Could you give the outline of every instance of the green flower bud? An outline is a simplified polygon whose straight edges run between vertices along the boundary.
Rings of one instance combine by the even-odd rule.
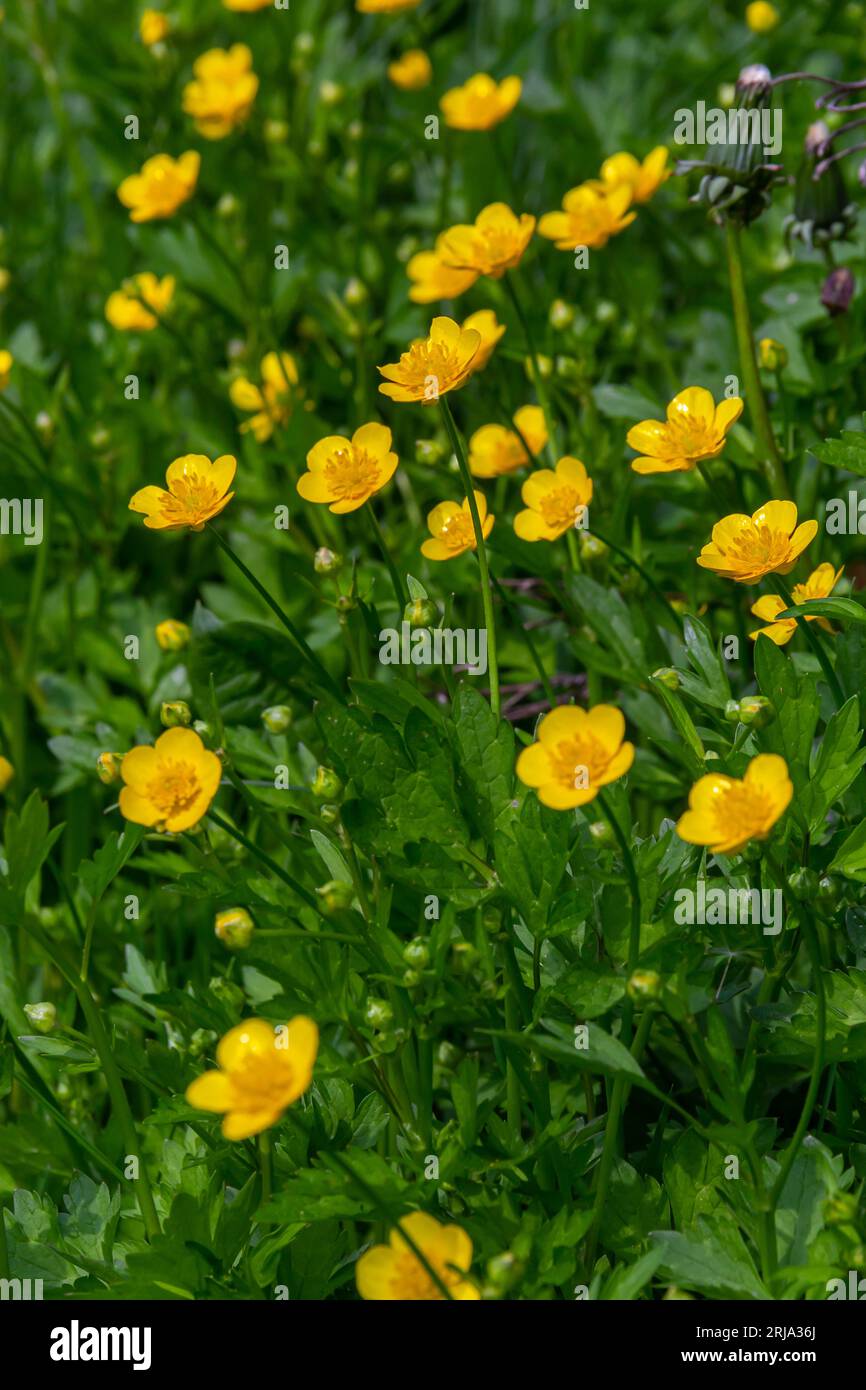
[[[663,1301],[694,1301],[695,1296],[673,1285],[668,1287],[663,1297]]]
[[[455,974],[464,975],[470,974],[478,959],[478,952],[475,946],[467,942],[457,942],[451,945],[451,968]]]
[[[240,210],[240,201],[233,193],[224,193],[217,202],[216,209],[217,216],[222,220],[227,221],[236,216]]]
[[[818,877],[815,871],[804,866],[792,871],[788,876],[787,883],[796,899],[803,902],[811,900],[816,896],[818,888]]]
[[[524,369],[529,380],[533,382],[537,365],[537,369],[543,379],[550,379],[553,373],[553,360],[548,356],[542,354],[538,354],[536,359],[529,357],[524,358]]]
[[[311,792],[317,799],[331,803],[337,802],[342,796],[344,789],[341,778],[331,769],[319,764],[314,780],[311,785]]]
[[[323,912],[329,916],[350,908],[355,896],[355,891],[352,884],[341,880],[331,880],[315,889]]]
[[[604,299],[597,301],[595,308],[595,317],[597,322],[603,325],[607,325],[615,321],[619,315],[619,309],[615,302]]]
[[[840,885],[836,879],[828,875],[824,875],[819,879],[817,893],[818,899],[821,904],[831,908],[836,906],[840,899]]]
[[[238,985],[222,976],[215,976],[210,979],[208,986],[208,991],[217,1001],[225,1006],[231,1013],[239,1013],[245,1005],[245,993]]]
[[[449,1041],[445,1040],[439,1044],[437,1049],[436,1058],[439,1065],[444,1068],[450,1070],[456,1068],[463,1056],[462,1051]]]
[[[488,1262],[486,1268],[487,1277],[493,1287],[499,1291],[510,1289],[523,1273],[524,1266],[509,1249],[494,1256]]]
[[[726,702],[723,717],[727,723],[736,724],[740,722],[740,702],[734,699],[730,699]]]
[[[326,803],[320,807],[319,814],[323,823],[331,825],[339,823],[340,817],[340,807],[335,804]]]
[[[416,441],[415,448],[417,461],[429,465],[435,465],[441,461],[445,453],[445,448],[439,440],[433,439]]]
[[[160,709],[160,720],[164,727],[169,728],[181,726],[189,726],[192,721],[192,714],[187,701],[178,700],[162,702]]]
[[[608,822],[604,820],[600,820],[591,823],[589,826],[589,833],[594,842],[600,846],[611,846],[615,841],[615,837],[614,832]]]
[[[586,530],[580,528],[578,535],[579,552],[582,560],[590,564],[597,562],[604,558],[608,552],[608,548],[603,542]]]
[[[342,615],[347,614],[353,611],[357,608],[357,601],[351,594],[342,594],[337,598],[336,605],[337,611]]]
[[[680,687],[680,677],[678,672],[674,668],[668,667],[659,667],[652,674],[652,679],[657,680],[667,688],[672,691],[677,691]]]
[[[210,723],[202,720],[195,720],[192,725],[193,729],[202,739],[206,743],[212,740],[214,731]]]
[[[262,713],[261,718],[267,732],[276,735],[285,733],[292,723],[293,715],[291,708],[285,705],[277,705],[266,708]]]
[[[334,573],[339,570],[342,564],[342,557],[326,547],[321,547],[315,552],[314,561],[314,569],[317,574],[327,575]]]
[[[36,416],[34,422],[35,429],[43,443],[49,444],[53,439],[55,432],[55,422],[49,413],[45,411],[39,411]]]
[[[393,1010],[388,1002],[380,998],[370,997],[367,1002],[364,1015],[366,1023],[376,1031],[386,1030],[393,1020]]]
[[[416,969],[422,969],[428,965],[430,957],[429,950],[426,940],[421,937],[416,937],[407,943],[403,949],[402,956],[404,961],[407,965]]]
[[[39,1033],[46,1034],[52,1031],[56,1023],[56,1006],[49,1001],[24,1005],[24,1014]]]
[[[172,652],[181,650],[187,646],[190,640],[191,632],[188,625],[176,619],[166,619],[156,625],[155,634],[160,650]]]
[[[784,369],[788,364],[788,353],[783,344],[771,338],[767,337],[760,340],[758,345],[760,366],[766,370],[775,372]]]
[[[422,979],[420,972],[414,969],[408,968],[403,973],[401,980],[404,987],[408,989],[413,989],[418,987]]]
[[[573,307],[561,299],[556,299],[551,304],[548,316],[551,327],[558,331],[562,331],[568,328],[573,324],[575,316]]]
[[[249,947],[254,931],[254,924],[250,915],[244,908],[234,908],[221,911],[215,916],[215,936],[230,950],[242,950]]]
[[[767,727],[776,717],[776,709],[772,702],[764,696],[755,695],[743,697],[739,703],[739,718],[743,724],[759,729]]]
[[[188,1047],[188,1054],[193,1058],[199,1058],[212,1049],[217,1040],[217,1035],[214,1031],[203,1028],[198,1028],[192,1033]]]
[[[121,777],[121,765],[124,754],[103,751],[96,760],[96,768],[100,781],[106,785],[110,785],[119,781]]]
[[[428,628],[438,622],[439,614],[435,603],[428,599],[414,599],[405,605],[403,617],[413,629]]]
[[[657,972],[648,970],[636,970],[629,979],[627,985],[628,996],[634,1001],[652,1001],[660,998],[662,991],[662,980]]]
[[[347,283],[344,289],[343,298],[346,305],[350,307],[359,307],[367,301],[369,297],[368,291],[362,281],[356,277],[352,277]]]

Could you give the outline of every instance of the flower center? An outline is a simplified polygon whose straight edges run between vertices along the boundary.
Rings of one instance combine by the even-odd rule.
[[[736,537],[732,544],[733,551],[744,561],[763,568],[770,569],[787,562],[789,558],[790,538],[786,533],[773,530],[767,527],[757,527],[753,526]]]
[[[463,549],[469,546],[474,548],[476,543],[474,529],[471,516],[462,510],[447,519],[441,529],[441,539],[450,547],[456,549]]]
[[[163,821],[189,809],[201,793],[201,786],[195,765],[182,761],[166,760],[159,764],[159,772],[148,784],[146,792],[147,798],[159,809]]]
[[[540,499],[539,506],[543,518],[547,526],[563,532],[573,526],[580,517],[584,507],[576,488],[569,486],[562,486],[548,493]]]
[[[380,472],[379,462],[364,450],[353,447],[347,449],[339,449],[330,455],[324,469],[326,479],[335,499],[353,499],[368,495],[377,489]]]
[[[702,423],[689,416],[680,416],[669,422],[667,428],[667,434],[671,452],[669,457],[695,458],[716,448],[716,440]]]
[[[189,524],[190,520],[206,516],[219,501],[222,495],[214,483],[193,471],[172,481],[168,498],[163,501],[162,508],[164,516],[174,522]]]
[[[284,1107],[286,1096],[291,1087],[292,1071],[288,1063],[280,1060],[275,1049],[274,1056],[250,1054],[232,1074],[232,1082],[235,1089],[240,1107],[244,1109],[279,1109]]]
[[[432,343],[427,341],[413,344],[407,353],[402,355],[401,364],[412,380],[422,383],[430,376],[442,381],[448,381],[456,366],[456,362],[451,350],[447,345],[440,342]]]
[[[398,1254],[392,1281],[395,1294],[400,1299],[431,1301],[437,1300],[444,1301],[444,1296],[415,1255],[410,1251]],[[450,1288],[461,1282],[461,1275],[456,1271],[448,1268],[427,1254],[428,1261],[443,1283]]]
[[[742,840],[763,836],[774,821],[773,808],[768,797],[761,789],[749,786],[742,782],[736,782],[719,792],[714,803],[714,816],[722,834],[728,837],[733,829]]]
[[[578,735],[558,742],[550,753],[550,757],[554,780],[571,789],[593,786],[610,763],[610,754],[600,742],[591,735]]]

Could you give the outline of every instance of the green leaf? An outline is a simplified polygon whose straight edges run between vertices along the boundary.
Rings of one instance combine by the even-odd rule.
[[[16,894],[22,897],[32,879],[47,857],[54,843],[62,832],[64,826],[60,825],[49,831],[49,815],[47,803],[42,800],[38,791],[33,791],[19,814],[11,810],[7,813],[4,836],[5,857],[8,863],[7,886]]]
[[[571,1009],[579,1019],[591,1019],[602,1015],[615,1005],[625,995],[625,980],[607,965],[581,962],[560,974],[551,992]]]
[[[494,853],[496,870],[506,895],[521,914],[532,932],[543,932],[553,900],[564,874],[569,852],[569,816],[543,806],[533,794],[525,800],[518,819],[513,820],[507,830],[498,829],[494,836]]]
[[[866,477],[866,434],[858,431],[843,431],[840,437],[829,438],[822,444],[810,446],[810,451],[821,461],[830,465]]]
[[[866,759],[866,749],[859,747],[861,738],[858,697],[854,696],[829,720],[815,759],[810,779],[797,802],[813,833],[823,826],[828,810],[846,791],[858,774]]]
[[[684,618],[683,635],[691,671],[676,668],[680,678],[680,685],[685,694],[704,706],[722,710],[731,696],[730,685],[723,662],[706,626],[696,616],[688,615]]]
[[[310,831],[311,840],[333,879],[348,883],[352,883],[352,875],[346,860],[336,847],[326,836],[313,827]]]
[[[657,404],[632,387],[610,383],[602,383],[592,388],[592,395],[599,412],[608,418],[620,420],[630,420],[633,424],[647,419],[661,419],[664,413]]]
[[[145,837],[146,827],[127,822],[122,832],[112,834],[91,859],[82,861],[78,871],[79,881],[93,904],[97,903],[111,883],[130,859]]]
[[[686,1289],[698,1290],[705,1296],[717,1298],[768,1299],[770,1295],[761,1282],[744,1243],[737,1232],[722,1234],[721,1219],[717,1217],[699,1217],[693,1233],[671,1232],[655,1232],[653,1240],[663,1251],[660,1272]]]
[[[806,616],[857,622],[866,625],[866,606],[850,598],[842,597],[829,597],[819,599],[809,600],[780,612],[778,618],[791,618],[804,620]]]
[[[762,694],[772,701],[778,717],[761,733],[766,750],[784,756],[798,793],[808,781],[811,747],[819,717],[819,701],[816,677],[809,675],[799,675],[793,663],[775,643],[766,638],[756,641],[755,658],[755,671]],[[793,804],[793,814],[805,825],[805,818],[800,808],[798,795]]]
[[[855,880],[866,882],[866,820],[859,823],[847,837],[837,851],[829,867],[829,873],[838,873]]]
[[[511,726],[506,720],[497,720],[485,699],[471,686],[464,684],[458,690],[452,706],[458,758],[462,775],[460,786],[469,804],[469,812],[486,842],[492,843],[496,826],[504,820],[511,819],[511,801],[514,773],[514,734]]]

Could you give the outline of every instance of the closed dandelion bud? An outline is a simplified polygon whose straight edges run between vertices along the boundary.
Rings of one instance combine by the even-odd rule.
[[[248,911],[243,908],[232,908],[217,913],[214,926],[215,936],[230,950],[242,950],[249,947],[254,931],[254,924]]]
[[[758,344],[760,365],[766,370],[775,372],[784,369],[788,363],[788,354],[784,345],[771,338],[762,338]]]
[[[574,321],[574,309],[562,299],[557,299],[551,304],[548,317],[551,327],[558,331],[562,331],[570,327]]]
[[[321,547],[315,552],[314,561],[314,569],[317,574],[328,575],[338,571],[342,563],[342,558],[336,553],[326,547]]]
[[[772,702],[765,696],[744,696],[739,703],[739,717],[741,722],[756,729],[763,729],[773,722],[776,717],[776,709]]]
[[[276,705],[265,709],[261,716],[262,722],[267,732],[276,735],[285,733],[291,725],[293,717],[292,709],[285,705]]]
[[[208,993],[227,1008],[230,1012],[239,1013],[245,1004],[245,993],[238,985],[222,976],[217,976],[210,979],[208,986]]]
[[[314,779],[311,785],[311,792],[317,799],[332,803],[339,800],[344,790],[342,781],[332,769],[319,765]]]
[[[840,896],[840,890],[838,881],[829,875],[824,875],[819,880],[817,894],[819,902],[828,907],[833,907],[838,904]]]
[[[192,721],[192,715],[188,702],[180,700],[176,701],[167,701],[162,703],[160,709],[160,720],[164,727],[169,728],[181,726],[189,726]]]
[[[636,970],[631,976],[627,984],[627,994],[634,1002],[645,1001],[653,1001],[660,998],[662,991],[662,980],[657,972],[648,970]]]
[[[734,724],[740,722],[740,702],[730,698],[726,703],[723,715],[725,721]]]
[[[429,962],[429,949],[425,940],[420,937],[416,937],[406,944],[402,952],[403,960],[407,965],[416,969],[423,969]]]
[[[438,621],[439,614],[435,603],[428,599],[415,599],[406,604],[403,616],[413,629],[429,628]]]
[[[124,754],[109,752],[102,752],[96,760],[96,768],[100,781],[106,785],[110,785],[119,781],[121,776],[121,764]]]
[[[4,792],[10,784],[15,775],[13,766],[9,760],[0,755],[0,795]]]
[[[840,1192],[825,1200],[823,1204],[823,1214],[825,1222],[829,1225],[843,1225],[856,1224],[859,1204],[857,1197],[850,1193],[844,1193]]]
[[[674,668],[667,667],[663,667],[655,670],[652,674],[652,679],[657,680],[668,689],[672,691],[677,691],[680,687],[680,677],[678,673]]]
[[[378,1032],[387,1028],[393,1020],[393,1010],[388,1002],[380,998],[372,997],[367,1000],[364,1017],[367,1024]]]
[[[181,650],[187,646],[190,640],[191,632],[187,624],[175,619],[166,619],[156,625],[155,632],[157,643],[162,651],[173,652]]]
[[[829,273],[823,284],[821,292],[821,303],[833,317],[847,312],[855,291],[855,279],[848,266],[835,268]]]
[[[340,817],[340,807],[335,804],[325,804],[320,807],[319,815],[323,823],[331,825],[339,823]]]
[[[605,820],[599,820],[591,823],[589,827],[589,833],[594,842],[600,846],[608,846],[614,843],[615,837],[614,833],[610,825]]]
[[[24,1012],[29,1021],[39,1033],[46,1034],[52,1031],[56,1023],[56,1006],[50,1002],[39,1002],[41,1003],[25,1004]]]
[[[48,412],[44,411],[39,411],[35,418],[34,424],[37,432],[41,440],[46,444],[51,442],[54,436],[55,430],[55,422]]]
[[[187,1051],[190,1057],[199,1058],[212,1049],[217,1040],[217,1035],[214,1031],[203,1028],[197,1028],[191,1035]]]
[[[554,365],[552,360],[549,356],[538,354],[536,360],[529,356],[524,359],[524,367],[528,380],[533,381],[537,363],[537,368],[542,378],[549,379],[553,374]]]
[[[744,226],[750,223],[770,205],[770,189],[778,174],[779,166],[767,163],[760,121],[748,121],[743,139],[744,125],[742,119],[731,143],[708,145],[703,159],[679,162],[678,173],[700,170],[703,174],[699,189],[693,200],[708,207],[717,221],[724,221],[727,216]],[[762,112],[769,108],[772,95],[772,78],[769,69],[759,63],[743,68],[739,76],[732,104],[741,112]]]
[[[415,441],[416,457],[419,462],[434,466],[441,461],[445,453],[445,448],[439,440],[433,439]]]
[[[322,911],[329,916],[348,909],[352,904],[355,894],[354,886],[350,883],[342,880],[331,880],[316,889]]]
[[[791,872],[788,876],[787,883],[796,900],[804,902],[813,899],[817,893],[818,885],[818,877],[814,870],[804,866]]]
[[[455,974],[464,975],[471,973],[478,959],[478,952],[473,944],[466,942],[457,942],[451,946],[451,968]]]

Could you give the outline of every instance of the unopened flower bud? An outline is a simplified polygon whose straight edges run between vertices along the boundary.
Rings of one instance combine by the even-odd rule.
[[[316,889],[322,911],[328,916],[333,915],[350,907],[354,899],[355,891],[351,883],[341,880],[331,880]]]
[[[233,194],[229,192],[223,194],[219,199],[216,206],[216,212],[218,217],[223,221],[227,221],[236,216],[240,210],[240,203],[237,197]]]
[[[403,619],[408,622],[412,628],[419,629],[429,628],[438,621],[439,614],[435,603],[428,599],[415,599],[407,603],[404,609]]]
[[[762,729],[768,726],[776,717],[776,708],[767,697],[756,695],[742,697],[739,703],[739,718],[742,723],[757,729]]]
[[[568,328],[573,324],[575,315],[573,307],[561,299],[557,299],[551,304],[548,317],[550,324],[555,330],[562,331]]]
[[[649,970],[636,970],[631,976],[627,983],[627,994],[634,1001],[652,1001],[660,998],[662,991],[662,980],[657,972]]]
[[[823,1216],[827,1225],[847,1225],[856,1224],[857,1220],[859,1203],[857,1198],[853,1193],[839,1192],[823,1201]]]
[[[444,1068],[450,1070],[456,1068],[460,1061],[463,1055],[460,1049],[450,1042],[445,1040],[439,1044],[436,1054],[436,1059],[439,1065]]]
[[[818,877],[815,871],[805,866],[801,866],[790,873],[787,880],[789,888],[797,900],[803,902],[811,900],[816,896],[818,887]]]
[[[594,842],[600,846],[608,846],[614,844],[615,836],[613,830],[606,820],[600,820],[591,823],[589,826],[589,833]]]
[[[320,807],[319,814],[322,821],[326,824],[337,824],[340,819],[340,807],[335,804],[325,804]]]
[[[734,724],[740,722],[740,702],[730,698],[725,705],[723,716],[726,722]]]
[[[343,294],[343,298],[346,305],[350,307],[358,307],[365,303],[369,297],[367,289],[361,280],[356,277],[352,277],[346,284]]]
[[[619,316],[619,308],[613,301],[602,299],[596,303],[595,310],[595,316],[596,320],[599,324],[606,325],[613,323]]]
[[[209,743],[213,738],[213,728],[209,722],[201,720],[195,720],[192,726],[194,731],[201,737],[204,742]]]
[[[317,768],[315,777],[311,785],[311,792],[317,799],[333,803],[339,800],[343,792],[343,784],[340,777],[331,769],[319,764]]]
[[[401,982],[404,987],[408,989],[413,989],[418,987],[422,980],[420,972],[412,968],[408,968],[402,973]]]
[[[157,624],[155,631],[157,642],[161,650],[168,652],[173,652],[181,650],[187,646],[190,640],[191,632],[187,624],[175,619],[166,619]]]
[[[340,594],[337,599],[335,606],[339,614],[344,615],[354,611],[357,607],[357,599],[351,594]]]
[[[34,421],[35,428],[41,440],[46,444],[51,442],[54,436],[55,430],[55,422],[49,413],[43,410],[38,412]]]
[[[578,533],[578,542],[581,559],[590,564],[602,560],[608,552],[608,547],[597,537],[582,528]]]
[[[419,462],[434,466],[441,461],[445,453],[445,449],[441,442],[435,439],[415,441],[416,457]]]
[[[342,564],[342,559],[338,554],[326,547],[321,547],[315,552],[314,561],[314,569],[317,574],[327,575],[336,572]]]
[[[656,669],[652,674],[652,679],[656,680],[668,689],[672,691],[677,691],[680,686],[680,677],[678,672],[674,668],[666,667],[662,667]]]
[[[546,355],[538,354],[536,358],[528,357],[524,358],[524,367],[528,380],[533,381],[537,369],[543,379],[548,379],[552,377],[554,366],[552,358]]]
[[[243,908],[232,908],[216,913],[214,926],[215,936],[230,950],[242,950],[249,947],[254,931],[254,924],[248,911]]]
[[[487,1278],[497,1291],[502,1291],[511,1288],[523,1272],[524,1266],[510,1250],[494,1255],[488,1262],[486,1268]]]
[[[285,733],[291,725],[293,717],[292,709],[285,705],[277,705],[266,708],[261,715],[262,722],[267,732],[276,735]]]
[[[323,104],[330,107],[337,105],[342,101],[344,94],[344,88],[340,85],[328,79],[326,79],[320,83],[319,90],[319,97]]]
[[[230,1012],[239,1013],[245,1004],[245,995],[243,990],[235,983],[222,976],[215,976],[209,980],[207,992],[226,1007]]]
[[[468,942],[457,942],[451,945],[451,968],[455,974],[464,975],[471,973],[478,959],[478,950],[474,945]]]
[[[833,317],[848,311],[855,289],[855,280],[853,274],[847,266],[833,269],[826,278],[821,291],[821,302]]]
[[[46,1034],[52,1031],[56,1023],[56,1006],[49,1001],[24,1005],[24,1014],[39,1033]]]
[[[187,1051],[190,1057],[199,1058],[211,1049],[217,1040],[217,1035],[214,1031],[203,1028],[197,1028],[191,1035]]]
[[[380,998],[370,997],[367,1002],[365,1009],[365,1021],[369,1026],[378,1031],[386,1029],[393,1020],[393,1010],[388,1002]]]
[[[407,943],[403,949],[402,955],[405,963],[416,969],[423,969],[429,962],[429,949],[426,941],[421,937],[416,937]]]
[[[784,369],[788,363],[788,354],[784,345],[774,339],[768,337],[760,340],[758,345],[760,365],[766,370],[775,372]]]
[[[96,768],[100,781],[106,785],[110,785],[119,781],[121,776],[121,765],[124,754],[105,751],[100,754],[96,761]]]
[[[181,726],[189,726],[192,721],[192,714],[187,701],[178,700],[176,701],[166,701],[161,704],[160,711],[160,720],[164,727],[169,728]]]
[[[829,875],[824,875],[819,879],[817,893],[819,902],[826,907],[833,907],[837,905],[840,897],[840,887],[838,881]]]

